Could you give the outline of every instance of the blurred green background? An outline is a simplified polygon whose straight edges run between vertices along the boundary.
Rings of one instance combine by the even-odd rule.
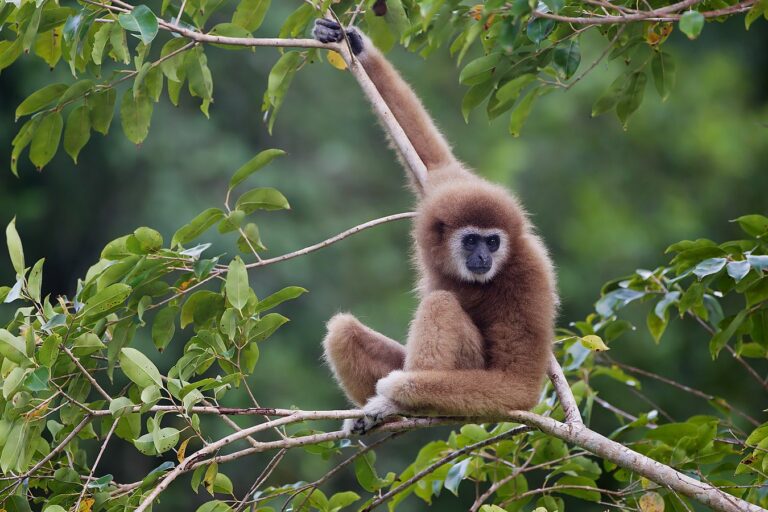
[[[467,127],[459,111],[464,88],[458,84],[458,71],[445,48],[426,61],[397,48],[391,56],[422,97],[462,159],[489,178],[506,185],[520,196],[556,259],[562,300],[561,325],[582,318],[591,311],[603,282],[641,268],[651,268],[665,261],[664,249],[676,240],[704,237],[722,241],[738,237],[738,228],[727,221],[747,213],[768,213],[768,30],[760,20],[746,33],[741,17],[724,24],[707,24],[700,39],[692,43],[676,32],[664,47],[678,59],[677,85],[665,104],[649,83],[645,101],[625,132],[613,115],[590,118],[591,105],[614,78],[622,62],[603,63],[571,90],[541,97],[518,140],[508,135],[505,116],[489,125],[483,112],[474,112]],[[61,151],[41,175],[26,160],[20,165],[21,179],[0,171],[0,225],[15,215],[29,261],[46,257],[44,290],[52,294],[70,293],[108,241],[143,225],[160,230],[168,241],[175,230],[204,208],[221,205],[230,174],[260,150],[275,146],[289,152],[251,180],[281,189],[293,204],[290,212],[265,213],[257,219],[270,257],[301,248],[366,220],[410,209],[412,202],[401,171],[353,78],[323,62],[309,65],[296,75],[271,137],[261,120],[260,106],[268,72],[279,55],[276,49],[233,51],[207,49],[215,85],[210,121],[187,95],[176,109],[164,99],[154,113],[149,139],[138,149],[123,137],[117,116],[108,138],[94,133],[77,166]],[[311,255],[251,272],[251,284],[261,297],[288,285],[301,285],[311,292],[280,310],[293,320],[266,344],[252,385],[262,405],[314,409],[345,407],[345,402],[320,359],[324,322],[337,311],[349,311],[392,338],[403,339],[415,303],[407,221],[377,227]],[[646,333],[626,336],[612,347],[611,356],[728,398],[759,417],[762,408],[756,386],[726,354],[713,363],[695,326],[673,324],[658,348]],[[16,126],[12,114],[20,101],[53,78],[39,59],[23,58],[0,76],[0,161],[7,167]],[[406,435],[379,453],[380,471],[402,468],[412,460],[421,442],[446,434],[435,430]],[[114,474],[117,481],[133,481],[161,462],[143,457],[118,439],[124,456],[109,459],[100,470]],[[272,481],[313,480],[333,463],[299,454],[291,454]],[[709,412],[707,406],[649,383],[644,390],[671,416],[678,420],[700,411]],[[631,411],[647,411],[652,407],[608,382],[593,382],[604,397]],[[223,467],[241,491],[262,467],[265,459],[247,459],[236,469]],[[273,35],[292,6],[276,4],[259,34]],[[176,357],[189,333],[181,332],[163,357],[143,343],[160,366]],[[188,509],[198,499],[178,485],[163,501]],[[201,240],[213,242],[219,252],[235,253],[234,239],[211,231]],[[0,285],[14,280],[5,251],[0,251]],[[438,510],[460,510],[473,493],[465,492],[462,501],[441,499]],[[603,50],[594,43],[585,48],[582,70]],[[328,487],[356,488],[348,471]],[[643,307],[633,306],[635,324],[643,325]],[[593,420],[599,423],[609,417],[600,411]],[[61,67],[61,81],[72,80]]]

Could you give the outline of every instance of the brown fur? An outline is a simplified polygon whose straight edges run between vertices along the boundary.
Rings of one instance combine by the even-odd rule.
[[[362,324],[349,314],[335,316],[328,324],[328,333],[324,342],[326,357],[348,398],[360,406],[377,394],[390,400],[403,412],[473,415],[500,414],[512,409],[529,409],[537,403],[553,339],[557,300],[553,267],[544,246],[532,228],[523,209],[509,192],[476,176],[457,161],[415,94],[387,61],[366,38],[366,48],[358,57],[430,171],[413,230],[414,258],[420,275],[419,290],[422,300],[413,320],[405,348]],[[448,242],[455,230],[466,226],[501,229],[508,239],[508,256],[488,283],[469,282],[459,279],[451,267],[452,257]]]

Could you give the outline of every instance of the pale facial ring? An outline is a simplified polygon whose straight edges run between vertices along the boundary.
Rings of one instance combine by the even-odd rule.
[[[475,283],[486,283],[493,279],[498,272],[502,267],[508,256],[509,248],[509,241],[506,232],[499,228],[481,228],[469,225],[461,228],[457,229],[452,233],[448,242],[450,247],[451,261],[450,265],[451,269],[456,276],[463,281]],[[492,236],[499,236],[499,248],[492,255],[492,262],[490,270],[482,274],[478,274],[471,271],[467,268],[466,261],[467,254],[462,242],[464,238],[469,235],[477,235],[485,239]]]

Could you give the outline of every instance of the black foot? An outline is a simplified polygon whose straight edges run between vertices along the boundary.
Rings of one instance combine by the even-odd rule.
[[[320,18],[315,21],[315,25],[312,33],[314,38],[323,43],[338,43],[344,41],[344,29],[336,22],[331,20]],[[363,40],[357,30],[353,28],[346,31],[353,53],[357,56],[363,49]]]

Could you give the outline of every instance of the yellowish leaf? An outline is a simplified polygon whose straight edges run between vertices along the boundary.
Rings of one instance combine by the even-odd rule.
[[[177,459],[180,464],[185,458],[185,454],[187,446],[191,438],[186,438],[181,444],[177,452]]]
[[[346,63],[339,53],[329,50],[327,54],[327,60],[329,64],[336,68],[340,70],[345,70],[347,67]]]
[[[639,500],[639,507],[642,512],[664,512],[665,504],[662,496],[655,492],[648,492],[643,494]]]
[[[78,511],[79,512],[91,512],[93,506],[95,502],[95,499],[91,498],[86,498],[81,501]]]
[[[587,348],[596,352],[600,352],[609,350],[609,347],[605,344],[600,336],[594,335],[586,335],[588,336],[581,337],[580,340],[583,346]]]

